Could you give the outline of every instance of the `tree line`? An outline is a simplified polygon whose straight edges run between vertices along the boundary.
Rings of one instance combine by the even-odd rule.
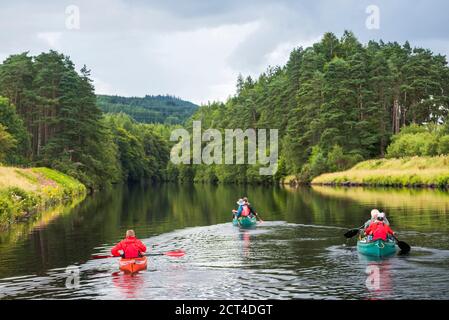
[[[108,113],[124,113],[130,116],[138,122],[145,123],[158,123],[170,125],[183,124],[196,110],[198,106],[192,103],[170,95],[161,95],[153,96],[147,95],[144,97],[125,97],[119,96],[97,95],[97,103],[103,112]]]
[[[343,170],[364,159],[392,156],[447,154],[449,139],[446,119],[449,107],[449,69],[445,57],[424,48],[412,48],[409,43],[374,41],[362,45],[352,33],[347,31],[339,38],[327,32],[320,41],[307,48],[295,48],[284,66],[270,67],[257,78],[238,76],[236,93],[225,102],[215,102],[199,107],[185,123],[187,129],[191,129],[193,120],[201,120],[203,129],[279,129],[279,170],[275,176],[259,176],[259,165],[173,165],[169,160],[171,126],[165,121],[172,116],[180,120],[194,108],[175,105],[162,123],[150,124],[132,114],[126,114],[119,109],[126,106],[137,112],[157,100],[158,106],[153,109],[161,112],[170,108],[165,104],[174,97],[156,97],[134,98],[95,96],[89,70],[85,66],[78,72],[68,57],[53,51],[33,57],[26,53],[10,56],[0,66],[0,102],[0,161],[8,164],[49,166],[74,176],[92,188],[124,180],[156,180],[234,183],[272,183],[287,175],[297,175],[300,180],[307,181],[324,172]],[[100,106],[106,104],[115,114],[103,115]],[[424,140],[429,146],[422,147]]]
[[[434,124],[438,126],[446,122],[449,105],[449,71],[445,57],[423,48],[412,48],[408,42],[402,45],[395,42],[371,41],[365,45],[361,44],[353,33],[346,31],[340,39],[331,33],[326,33],[320,41],[305,49],[300,47],[293,50],[286,65],[281,67],[270,67],[255,80],[250,77],[238,76],[236,95],[224,103],[212,103],[201,107],[193,116],[192,120],[201,120],[204,129],[211,128],[274,128],[279,129],[280,145],[279,172],[271,179],[263,179],[256,174],[257,170],[249,166],[185,166],[171,169],[180,180],[235,182],[272,182],[285,175],[296,174],[304,182],[324,172],[347,169],[361,160],[385,156],[392,137],[399,134],[402,129],[410,125]]]
[[[61,171],[75,177],[92,189],[97,189],[103,186],[125,180],[160,179],[168,158],[168,144],[150,127],[137,123],[125,115],[113,115],[105,117],[98,106],[89,71],[85,65],[78,73],[69,57],[54,51],[34,56],[24,53],[10,56],[0,66],[0,132],[0,161],[10,165],[31,166],[47,166]]]

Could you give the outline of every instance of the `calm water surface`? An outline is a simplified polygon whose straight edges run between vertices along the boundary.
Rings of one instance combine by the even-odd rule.
[[[60,208],[45,214],[34,222],[20,225],[0,234],[0,299],[75,299],[79,298],[102,299],[229,299],[237,298],[286,299],[295,298],[318,299],[449,299],[449,194],[441,191],[422,190],[311,188],[292,189],[265,187],[191,185],[163,185],[147,187],[120,187],[96,194],[71,208]],[[369,259],[357,253],[354,239],[346,240],[342,235],[347,228],[361,225],[368,217],[373,206],[384,210],[400,239],[412,245],[411,254],[404,256],[397,255],[387,259]],[[183,258],[160,256],[151,257],[147,271],[131,276],[118,272],[118,259],[91,260],[91,254],[106,254],[128,228],[133,228],[153,253],[182,249],[187,253]],[[247,195],[265,221],[253,230],[240,230],[232,225],[230,212],[237,198]],[[73,288],[67,280],[67,266],[75,266],[79,272],[79,286]]]

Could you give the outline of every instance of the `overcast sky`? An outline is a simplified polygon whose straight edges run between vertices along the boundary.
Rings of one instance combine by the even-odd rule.
[[[409,40],[412,46],[427,47],[438,53],[449,55],[449,29],[448,25],[449,1],[441,0],[315,0],[311,1],[289,0],[274,1],[262,0],[168,0],[152,1],[134,0],[38,1],[0,0],[0,61],[11,54],[29,51],[33,54],[55,49],[71,57],[79,70],[84,63],[91,69],[97,93],[131,96],[143,96],[147,94],[172,94],[199,104],[212,100],[224,100],[235,92],[235,85],[238,74],[257,76],[270,65],[282,65],[287,61],[290,51],[297,46],[307,47],[320,39],[324,32],[331,31],[340,36],[345,29],[352,30],[363,43],[371,39],[402,42]],[[376,5],[380,11],[379,29],[367,29],[366,21],[370,14],[366,12],[369,5]],[[79,10],[79,29],[73,24],[73,11],[65,11],[69,5],[75,5]]]

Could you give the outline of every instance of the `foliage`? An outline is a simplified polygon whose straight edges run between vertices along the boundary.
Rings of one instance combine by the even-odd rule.
[[[154,127],[150,125],[138,123],[126,114],[121,113],[119,114],[111,114],[105,116],[105,122],[112,132],[113,141],[117,146],[122,175],[124,180],[135,181],[146,180],[159,181],[164,179],[164,173],[169,157],[169,149],[168,144],[159,134],[155,132]]]
[[[17,142],[11,134],[9,134],[5,127],[1,124],[0,125],[0,161],[3,161],[8,153],[15,147]]]
[[[338,171],[342,171],[348,169],[353,166],[364,158],[359,154],[353,154],[349,155],[344,153],[342,148],[338,145],[334,145],[333,149],[328,153],[327,160],[327,166],[331,172]]]
[[[447,155],[449,152],[449,135],[445,134],[445,128],[441,126],[429,125],[424,126],[412,125],[402,129],[400,133],[392,137],[392,142],[387,149],[387,156],[390,158],[395,158],[414,156],[424,156]]]
[[[101,111],[96,105],[96,99],[90,76],[90,71],[84,66],[78,73],[69,58],[55,51],[51,51],[31,58],[27,53],[9,56],[0,67],[0,94],[5,96],[9,100],[0,100],[0,122],[6,125],[11,133],[18,142],[18,154],[6,161],[12,164],[25,164],[42,165],[58,169],[76,177],[92,189],[98,189],[102,184],[107,184],[116,180],[116,170],[111,170],[111,164],[117,163],[113,145],[108,137],[107,131],[101,124],[102,115]],[[5,113],[5,104],[9,108]]]
[[[97,103],[103,112],[108,113],[124,113],[128,115],[138,122],[145,123],[160,123],[169,125],[182,124],[194,113],[198,106],[192,103],[179,98],[167,95],[165,96],[150,96],[148,95],[142,98],[136,97],[128,97],[101,95],[97,95]]]
[[[220,130],[238,128],[268,128],[279,129],[280,145],[279,167],[283,169],[273,180],[289,175],[299,175],[300,180],[306,181],[326,171],[344,170],[360,160],[385,156],[391,138],[397,144],[388,149],[389,155],[434,155],[444,148],[445,139],[440,145],[430,136],[439,135],[428,129],[446,120],[449,104],[449,70],[445,57],[434,54],[429,50],[418,48],[412,49],[408,41],[402,45],[395,42],[388,43],[371,41],[363,46],[351,32],[346,31],[340,39],[331,33],[326,33],[319,42],[308,48],[297,48],[293,50],[286,65],[281,67],[270,67],[256,79],[240,76],[237,80],[237,93],[225,103],[210,103],[199,108],[190,120],[201,120],[203,129],[216,128]],[[215,166],[215,175],[219,182],[261,182],[249,165],[228,165],[229,169]],[[191,166],[197,181],[210,176],[205,166]],[[419,126],[424,123],[429,124],[424,129]],[[394,136],[401,131],[401,137]]]
[[[439,139],[437,151],[439,155],[449,155],[449,135],[445,135],[439,138]]]
[[[15,106],[10,103],[9,100],[0,96],[0,161],[5,161],[6,163],[19,164],[26,163],[25,156],[29,147],[29,137],[22,120],[20,118],[17,114]]]

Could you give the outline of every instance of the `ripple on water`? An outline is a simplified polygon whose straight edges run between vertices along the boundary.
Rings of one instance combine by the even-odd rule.
[[[80,275],[80,287],[70,289],[66,287],[66,268],[51,269],[43,275],[30,275],[0,280],[0,297],[4,299],[17,298],[45,299],[49,298],[62,299],[90,298],[101,299],[232,299],[236,298],[285,299],[296,298],[315,299],[428,298],[448,297],[449,277],[446,273],[449,251],[415,247],[410,255],[375,261],[364,258],[357,253],[353,242],[346,242],[341,236],[341,228],[293,224],[280,221],[263,223],[253,230],[240,230],[229,223],[203,227],[188,228],[167,233],[143,240],[152,252],[164,252],[182,248],[187,254],[183,257],[152,256],[149,260],[148,270],[132,276],[118,272],[117,259],[92,260],[78,264]],[[369,266],[378,266],[381,279],[379,289],[372,290],[366,286]],[[113,244],[104,244],[95,249],[100,254],[107,253]],[[410,290],[419,286],[420,290]]]

